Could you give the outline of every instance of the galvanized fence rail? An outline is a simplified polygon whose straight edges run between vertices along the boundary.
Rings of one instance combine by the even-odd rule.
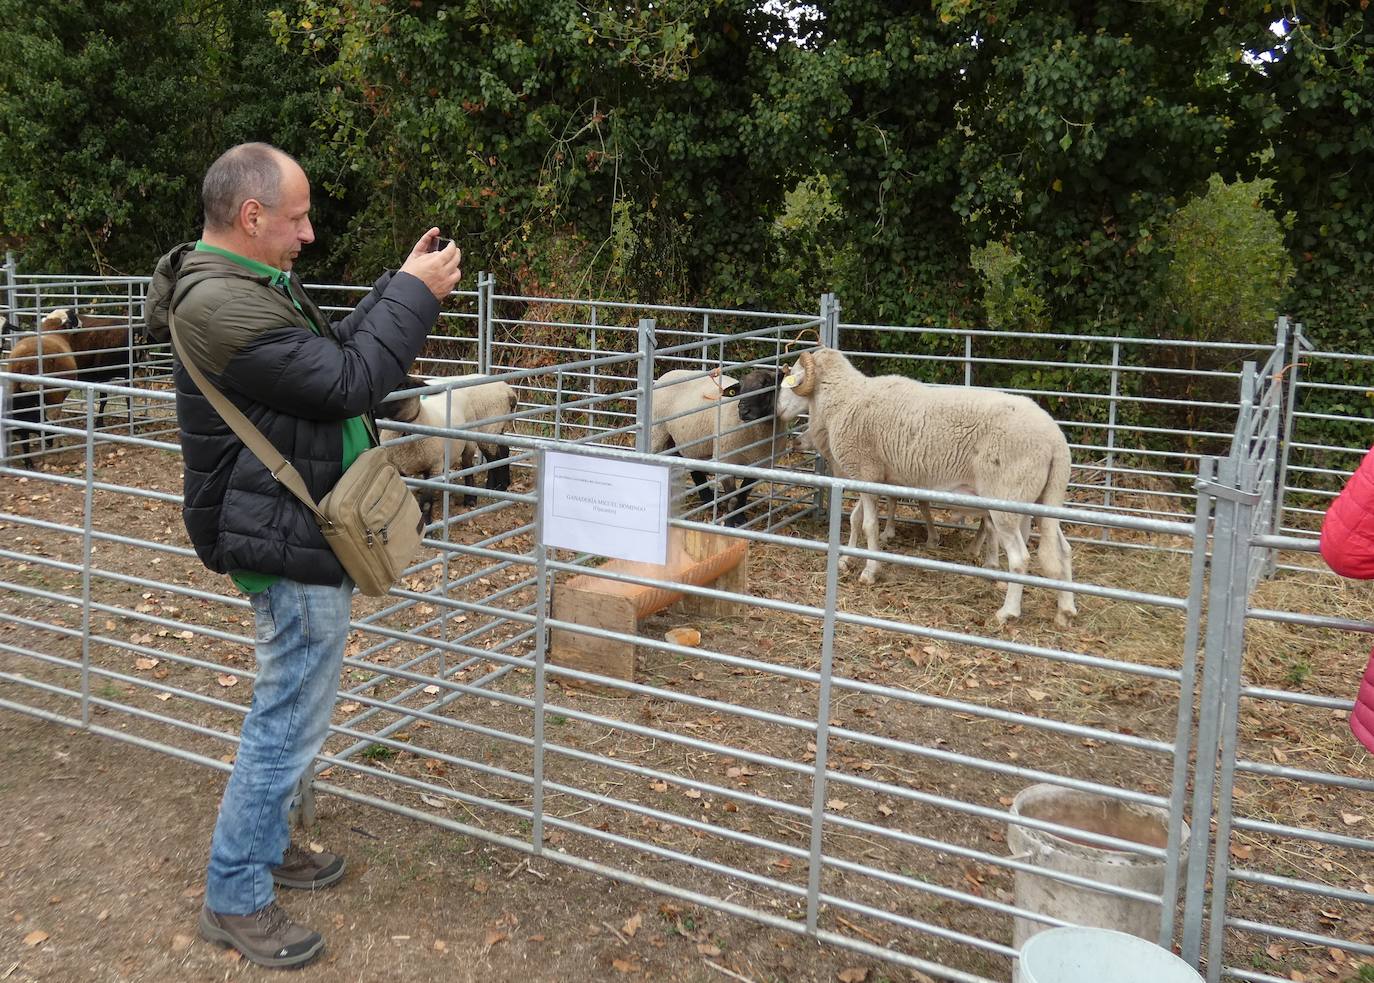
[[[922,361],[968,385],[998,371],[1041,382],[1017,387],[1054,408],[1074,443],[1080,486],[1065,510],[923,492],[937,510],[990,507],[1072,523],[1080,627],[1053,628],[1053,580],[972,566],[954,547],[926,551],[904,534],[876,555],[840,540],[846,497],[862,491],[899,497],[910,490],[830,478],[770,436],[768,468],[694,461],[691,468],[761,483],[739,529],[722,526],[722,504],[700,505],[684,477],[672,527],[749,543],[749,586],[690,586],[634,571],[601,570],[601,580],[672,589],[683,599],[626,629],[554,616],[559,587],[594,568],[595,559],[541,547],[538,457],[548,449],[684,468],[682,458],[649,453],[662,372],[778,365],[818,337],[888,370],[875,326],[840,325],[838,302],[827,296],[816,315],[672,308],[498,295],[485,275],[457,302],[421,362],[436,391],[470,388],[472,371],[502,376],[520,395],[504,443],[518,467],[511,490],[476,487],[477,508],[456,509],[465,475],[453,469],[429,482],[445,503],[425,539],[425,554],[389,598],[358,601],[333,730],[320,761],[315,788],[956,981],[1007,980],[1015,957],[1014,926],[1065,922],[1017,899],[1025,879],[1043,876],[1155,914],[1161,943],[1174,941],[1210,978],[1277,979],[1279,967],[1245,966],[1259,937],[1371,956],[1356,913],[1368,903],[1354,862],[1370,841],[1346,819],[1370,788],[1349,752],[1346,769],[1316,767],[1302,748],[1275,758],[1268,723],[1295,710],[1331,718],[1351,705],[1336,695],[1251,683],[1274,627],[1352,637],[1374,625],[1301,613],[1266,599],[1311,545],[1272,531],[1287,510],[1285,477],[1309,466],[1283,440],[1303,384],[1289,367],[1299,334],[1281,326],[1272,349],[1228,348],[1252,364],[1192,371],[1186,346],[1161,357],[1163,375],[1207,385],[1206,428],[1153,431],[1132,422],[1133,404],[1164,398],[1145,389],[1152,347],[1117,338],[1017,337],[1016,344],[1066,346],[1061,357],[1031,347],[1020,365],[990,332],[948,332],[956,351]],[[66,415],[42,425],[62,448],[38,469],[0,468],[23,491],[1,515],[0,584],[0,706],[227,769],[252,676],[250,613],[197,563],[180,527],[175,442],[155,428],[100,429],[96,411],[102,392],[169,416],[171,390],[44,379],[72,391]],[[1016,812],[1016,795],[1041,782],[1166,816],[1161,840],[1142,843]],[[1159,867],[1157,887],[1125,887],[1038,866],[1008,846],[1013,828],[1070,835]],[[555,632],[637,647],[639,673],[610,677],[550,656]],[[1266,814],[1265,783],[1283,781],[1336,804],[1313,817]],[[1010,632],[988,623],[1008,579],[1028,585],[1024,619]],[[860,585],[841,568],[874,557],[887,567],[878,585]],[[397,426],[404,434],[476,438],[475,430]],[[1127,576],[1135,556],[1151,564],[1148,590]],[[1166,489],[1161,482],[1193,473],[1195,491]],[[334,287],[330,305],[345,310],[356,288]],[[35,378],[2,373],[6,392]],[[1296,848],[1313,864],[1282,866]]]

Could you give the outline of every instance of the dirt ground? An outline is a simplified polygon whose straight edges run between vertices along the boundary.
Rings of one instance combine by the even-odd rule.
[[[835,693],[829,767],[840,774],[887,783],[882,794],[839,783],[827,809],[872,827],[828,832],[827,855],[921,879],[971,898],[1007,903],[1013,883],[1007,869],[877,837],[877,827],[927,834],[967,850],[1005,853],[1004,823],[942,808],[941,800],[1003,810],[1024,782],[1011,765],[1165,795],[1170,772],[1167,756],[996,719],[1002,711],[1166,741],[1176,721],[1177,689],[1165,680],[999,651],[1003,639],[1142,666],[1175,667],[1184,626],[1179,612],[1083,595],[1074,628],[1055,630],[1049,593],[1029,590],[1024,620],[1000,632],[986,625],[1001,590],[988,581],[893,567],[874,589],[844,581],[840,609],[971,635],[973,644],[848,624],[835,633],[835,675],[949,702],[922,706],[853,689]],[[925,980],[920,974],[622,884],[329,795],[309,838],[349,857],[349,876],[318,897],[284,896],[290,911],[328,935],[328,952],[302,980],[630,980],[863,981]],[[0,980],[208,980],[267,974],[194,938],[208,837],[224,776],[207,768],[0,709],[0,900]],[[572,853],[795,919],[793,896],[605,845],[597,831],[712,861],[794,888],[805,883],[805,863],[734,840],[702,837],[701,826],[805,849],[807,824],[723,795],[742,790],[782,804],[809,806],[809,785],[795,773],[620,732],[577,712],[805,764],[816,756],[804,730],[693,708],[692,698],[726,701],[767,714],[803,718],[816,707],[815,685],[779,685],[776,674],[654,652],[641,660],[639,680],[683,699],[551,691],[548,739],[578,751],[610,753],[685,781],[632,780],[622,771],[550,755],[547,779],[682,820],[650,823],[646,815],[564,795],[548,812],[582,826],[562,843]],[[93,696],[137,710],[163,712],[219,732],[235,732],[237,718],[209,701],[245,702],[249,688],[224,682],[252,659],[208,632],[244,633],[247,612],[172,591],[152,591],[98,576],[95,597],[123,613],[96,616],[91,661],[116,676],[93,685]],[[466,698],[328,777],[349,788],[520,839],[528,831],[509,816],[417,794],[406,779],[527,808],[528,789],[453,764],[456,757],[529,775],[529,754],[508,743],[475,740],[445,719],[528,735],[510,702]],[[1346,696],[1368,645],[1353,635],[1260,623],[1251,629],[1245,672],[1253,685]],[[1367,766],[1330,710],[1256,704],[1242,711],[1242,739],[1277,762],[1359,776]],[[693,620],[709,648],[795,670],[815,671],[820,629],[817,620],[755,610],[728,618]],[[1236,786],[1250,815],[1341,833],[1360,833],[1367,820],[1355,793],[1245,775]],[[974,905],[947,902],[868,877],[830,872],[824,887],[870,907],[1006,943],[1011,920]],[[1187,590],[1188,556],[1084,545],[1074,551],[1078,581],[1178,597]],[[80,539],[0,521],[0,542],[52,563],[0,561],[0,578],[58,597],[80,597],[80,552]],[[822,926],[998,978],[1007,964],[924,933],[827,908]],[[1236,846],[1275,871],[1357,889],[1366,879],[1356,854],[1247,835]],[[820,556],[767,546],[751,555],[752,590],[763,598],[815,601],[825,580]],[[1357,979],[1358,961],[1251,936],[1234,940],[1241,966],[1335,980]],[[1368,591],[1282,576],[1260,588],[1261,607],[1367,617]],[[185,542],[175,505],[98,492],[99,527],[149,541]],[[1244,886],[1244,915],[1358,939],[1370,921],[1354,904],[1284,910],[1281,896]],[[101,569],[217,592],[223,585],[192,561],[101,544],[95,559]],[[29,479],[0,487],[0,511],[47,521],[80,522],[81,487]],[[96,479],[172,492],[179,483],[174,454],[102,452]],[[345,686],[412,709],[427,706],[401,670],[405,647],[345,673]],[[149,728],[113,709],[93,719],[218,758],[231,749],[213,736]],[[79,610],[38,593],[4,601],[10,614],[80,628]],[[18,623],[0,623],[0,642],[74,657],[80,644]],[[73,672],[0,652],[0,667],[71,687]],[[0,696],[73,714],[73,702],[0,683]],[[494,694],[528,700],[534,680],[522,669],[502,679]],[[644,636],[658,639],[681,619],[667,612],[641,624]],[[925,758],[875,744],[872,737],[928,748]],[[146,616],[193,624],[205,634],[149,625]],[[958,533],[931,555],[962,560]],[[918,533],[906,531],[895,549],[921,552]],[[81,464],[71,455],[53,469],[80,478]],[[488,661],[455,678],[468,683],[497,666]],[[514,536],[495,548],[523,551],[528,543]],[[983,766],[939,762],[957,753]]]
[[[327,935],[325,955],[289,978],[305,981],[503,981],[682,980],[827,981],[866,970],[868,981],[916,979],[911,974],[746,921],[672,901],[661,895],[469,839],[334,797],[321,796],[317,824],[308,837],[346,855],[349,869],[343,881],[321,892],[283,892],[282,901],[296,917]],[[223,776],[167,756],[0,710],[0,740],[5,760],[0,776],[0,918],[0,980],[74,983],[249,980],[276,976],[195,937],[195,919],[203,897],[203,868]]]

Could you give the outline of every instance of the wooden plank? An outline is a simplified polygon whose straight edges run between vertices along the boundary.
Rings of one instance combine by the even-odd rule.
[[[550,658],[553,663],[582,671],[633,681],[635,668],[635,647],[633,643],[592,636],[564,629],[552,629],[550,635]],[[595,590],[579,589],[570,582],[555,588],[551,613],[555,619],[572,622],[588,627],[632,634],[636,631],[635,607],[631,599]],[[599,584],[610,583],[600,579]]]

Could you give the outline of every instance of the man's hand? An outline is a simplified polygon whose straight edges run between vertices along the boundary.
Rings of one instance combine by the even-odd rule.
[[[461,276],[461,250],[452,242],[440,252],[430,252],[431,247],[440,230],[436,227],[428,230],[417,242],[401,268],[403,272],[411,274],[422,280],[436,298],[442,301],[453,290]]]

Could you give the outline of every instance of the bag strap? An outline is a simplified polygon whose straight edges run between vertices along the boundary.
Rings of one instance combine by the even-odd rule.
[[[178,338],[175,320],[169,303],[168,320],[173,345],[181,362],[203,394],[243,443],[267,468],[272,477],[305,504],[314,514],[322,526],[332,525],[320,510],[293,464],[287,460],[250,420],[208,380],[204,374],[187,355]]]

